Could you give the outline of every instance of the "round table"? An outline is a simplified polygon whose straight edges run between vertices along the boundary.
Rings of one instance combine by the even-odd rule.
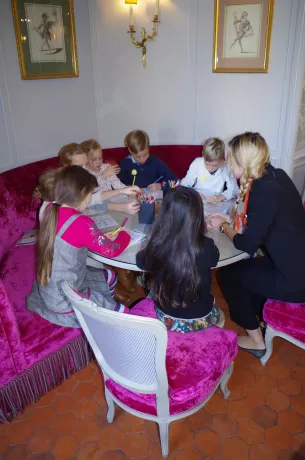
[[[126,249],[125,251],[115,258],[109,258],[91,251],[88,252],[88,264],[92,266],[99,263],[103,263],[107,265],[129,270],[134,271],[142,271],[136,264],[136,255],[145,243],[145,239],[143,242]],[[216,230],[212,229],[207,232],[207,236],[213,239],[220,252],[220,258],[217,267],[222,267],[236,262],[249,257],[247,253],[241,251],[235,248],[231,240],[225,235]],[[138,218],[138,214],[134,215],[129,215],[116,211],[108,211],[107,214],[110,214],[115,220],[120,225],[125,217],[128,217],[126,227],[132,229],[137,229],[148,235],[151,225],[147,225],[139,224]],[[100,230],[107,232],[114,230],[118,227],[102,229]]]

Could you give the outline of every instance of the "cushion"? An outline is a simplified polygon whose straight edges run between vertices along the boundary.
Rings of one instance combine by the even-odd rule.
[[[25,230],[35,227],[36,215],[40,200],[33,199],[33,192],[38,182],[39,176],[47,169],[53,168],[58,166],[58,158],[52,158],[22,166],[5,172],[0,174],[0,194],[1,198],[0,203],[0,260],[9,248],[18,240]]]
[[[170,405],[170,414],[176,414],[191,409],[203,401],[212,391],[219,382],[223,374],[238,352],[236,332],[212,326],[208,329],[186,334],[168,331],[168,343],[166,355],[166,365],[168,377]],[[156,416],[156,400],[155,395],[144,395],[127,390],[108,378],[106,385],[110,392],[118,399],[133,409]],[[129,314],[147,317],[157,318],[152,300],[146,299],[138,303]]]
[[[81,330],[77,329],[61,327],[53,324],[42,318],[37,314],[26,310],[25,303],[25,297],[31,290],[35,277],[36,249],[36,245],[27,245],[29,246],[12,247],[2,261],[0,272],[0,277],[2,280],[2,297],[0,300],[0,317],[3,330],[5,334],[6,340],[9,344],[17,376],[29,367],[58,350],[63,346],[81,335]],[[11,371],[6,376],[0,373],[0,386],[4,385],[11,377]],[[7,357],[6,349],[0,346],[0,363]]]
[[[265,322],[276,330],[285,333],[302,342],[305,344],[305,303],[299,304],[268,299],[264,306],[263,314]]]

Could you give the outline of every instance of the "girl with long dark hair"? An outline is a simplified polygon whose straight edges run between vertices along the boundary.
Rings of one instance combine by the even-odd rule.
[[[168,193],[163,202],[158,217],[153,226],[146,245],[137,255],[137,265],[145,271],[146,282],[154,295],[158,318],[165,323],[168,329],[183,332],[188,332],[200,330],[217,323],[219,316],[219,311],[214,304],[214,299],[211,293],[211,268],[217,265],[219,258],[219,252],[213,241],[205,235],[205,227],[202,201],[198,192],[190,188],[180,186]]]

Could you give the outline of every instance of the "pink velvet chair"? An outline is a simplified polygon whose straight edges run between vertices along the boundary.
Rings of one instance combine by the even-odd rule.
[[[220,385],[225,399],[230,395],[227,384],[233,369],[233,360],[237,353],[237,338],[235,332],[219,328],[214,326],[196,333],[186,333],[168,332],[163,323],[156,319],[153,301],[148,299],[141,301],[128,314],[118,313],[99,308],[92,302],[81,297],[71,289],[68,283],[63,283],[64,292],[70,298],[76,314],[104,375],[105,393],[108,406],[107,419],[109,423],[113,422],[115,407],[114,402],[127,411],[136,416],[157,422],[159,427],[162,451],[164,457],[168,456],[168,431],[170,422],[191,415],[204,406]]]
[[[273,344],[273,338],[277,336],[285,339],[297,346],[305,350],[305,303],[301,304],[289,303],[268,299],[264,306],[263,314],[264,320],[267,324],[266,335],[265,334],[266,351],[265,355],[261,358],[261,362],[264,366],[272,354]]]

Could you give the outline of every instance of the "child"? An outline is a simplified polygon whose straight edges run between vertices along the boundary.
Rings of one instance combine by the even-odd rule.
[[[199,194],[192,189],[180,186],[175,189],[169,191],[163,201],[158,218],[153,225],[146,246],[137,255],[137,265],[146,272],[145,277],[149,288],[154,293],[157,317],[172,331],[185,332],[194,332],[208,327],[217,323],[220,313],[214,303],[214,299],[211,293],[211,268],[217,265],[219,258],[219,252],[212,239],[204,237],[205,227],[202,201]]]
[[[128,148],[130,155],[123,159],[120,163],[121,171],[118,175],[121,181],[126,184],[135,184],[141,188],[147,188],[151,191],[161,190],[161,183],[153,183],[162,176],[162,180],[159,182],[171,180],[175,181],[179,178],[170,170],[170,168],[157,157],[150,154],[149,151],[149,138],[146,132],[140,130],[136,130],[131,132],[125,137],[124,144]],[[134,176],[132,172],[137,172]]]
[[[131,239],[127,232],[121,231],[113,242],[107,238],[96,226],[91,218],[82,214],[92,199],[92,192],[97,185],[95,177],[79,166],[71,166],[56,171],[54,177],[54,200],[47,208],[44,213],[40,228],[38,244],[37,279],[34,284],[31,292],[26,299],[27,309],[35,312],[44,318],[55,324],[76,328],[80,327],[73,310],[72,306],[61,289],[61,283],[66,280],[71,284],[73,288],[87,298],[91,299],[99,306],[110,310],[125,311],[125,307],[115,302],[112,296],[117,279],[111,270],[100,270],[85,266],[88,249],[109,257],[115,257],[125,250]],[[110,290],[107,284],[106,279],[108,279]]]
[[[98,182],[98,187],[96,191],[100,191],[118,190],[122,189],[126,187],[119,179],[116,174],[120,173],[120,169],[118,165],[103,164],[103,157],[101,145],[96,141],[91,139],[86,141],[85,141],[80,144],[83,150],[88,156],[88,163],[86,168],[89,172],[95,176]]]
[[[181,185],[193,187],[201,194],[207,197],[207,201],[213,203],[219,203],[222,201],[236,198],[238,191],[236,180],[229,172],[225,162],[225,146],[223,141],[217,138],[208,138],[203,145],[202,154],[202,158],[195,159],[190,166],[186,176],[181,182]],[[226,183],[226,191],[223,190]]]
[[[58,173],[59,169],[55,170],[50,170],[43,174],[39,179],[39,184],[36,190],[36,196],[38,195],[43,202],[40,208],[39,213],[39,222],[42,221],[45,210],[50,203],[50,202],[54,201],[54,184],[56,176]],[[130,297],[125,295],[122,291],[122,286],[126,286],[126,282],[123,277],[124,271],[119,269],[114,270],[118,273],[120,283],[116,290],[116,300],[122,303],[126,303],[131,301]],[[101,262],[100,269],[104,267]],[[107,205],[107,202],[103,204]],[[104,208],[107,210],[107,207]]]
[[[126,187],[122,184],[123,188],[115,190],[112,190],[93,193],[91,205],[101,204],[104,206],[99,210],[103,211],[112,210],[124,212],[130,214],[136,214],[140,208],[140,204],[136,200],[124,203],[104,203],[105,200],[108,200],[122,194],[129,196],[133,196],[137,194],[141,194],[143,192],[137,187]],[[88,164],[88,157],[81,146],[80,144],[72,143],[64,146],[60,149],[59,154],[61,166],[78,165],[87,168]]]

